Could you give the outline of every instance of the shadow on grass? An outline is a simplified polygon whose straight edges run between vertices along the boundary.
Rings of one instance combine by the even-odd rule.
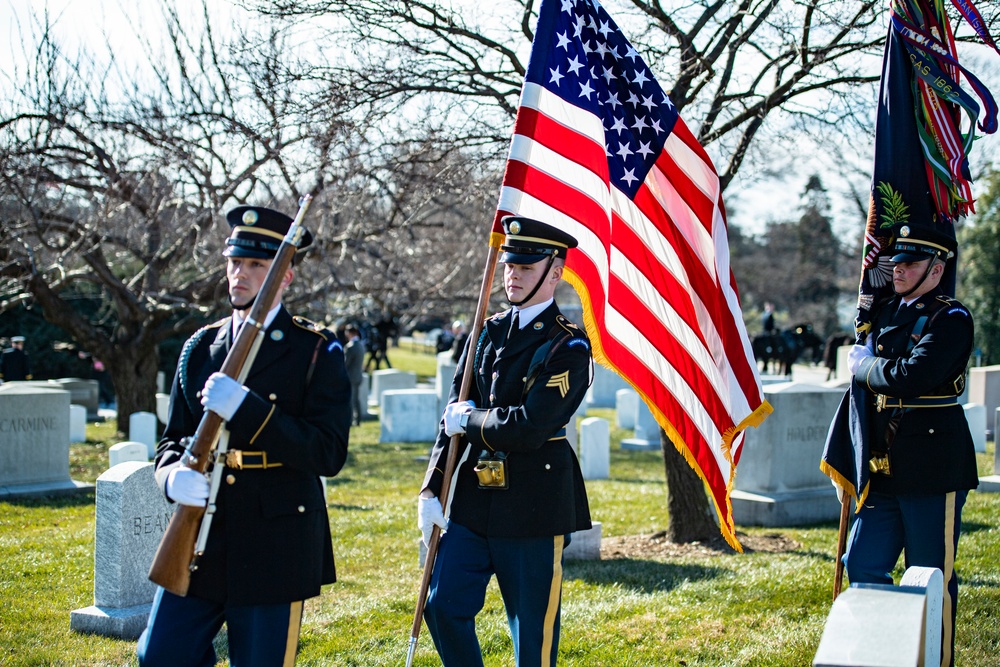
[[[1000,585],[997,581],[976,575],[969,577],[961,576],[960,572],[960,586],[965,587],[971,587],[989,589],[1000,589]]]
[[[961,524],[961,531],[962,535],[966,535],[982,531],[988,531],[994,528],[993,526],[979,522],[971,521],[963,521]]]
[[[731,573],[723,568],[693,564],[674,564],[650,560],[629,559],[627,558],[604,561],[573,561],[565,565],[565,575],[567,579],[577,579],[593,585],[609,585],[644,593],[669,592],[685,582],[710,580]]]
[[[36,496],[16,497],[3,499],[2,502],[15,506],[27,508],[63,508],[78,507],[95,504],[95,492],[93,488],[81,492],[43,496]]]

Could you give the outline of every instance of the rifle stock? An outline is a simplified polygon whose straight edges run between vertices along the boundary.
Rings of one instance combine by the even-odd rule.
[[[304,232],[301,223],[311,202],[311,195],[304,195],[298,212],[274,258],[245,323],[237,335],[222,365],[221,372],[236,380],[252,364],[256,351],[255,340],[263,334],[263,319],[279,291],[283,276],[291,264]],[[188,591],[191,573],[196,567],[195,545],[202,521],[207,519],[206,508],[177,505],[158,547],[148,574],[150,580],[176,595],[185,596]],[[205,474],[214,451],[224,420],[214,412],[205,410],[186,455],[182,459],[182,464]],[[214,504],[214,497],[210,497],[207,504]]]

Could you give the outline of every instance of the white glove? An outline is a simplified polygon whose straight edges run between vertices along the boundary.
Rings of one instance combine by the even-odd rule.
[[[247,388],[223,373],[215,372],[208,378],[202,393],[201,404],[208,410],[213,411],[226,421],[230,421],[249,392]]]
[[[838,502],[842,504],[845,492],[843,488],[836,482],[831,480],[835,489],[838,498]]]
[[[205,507],[209,494],[209,482],[205,475],[191,468],[182,465],[173,469],[168,475],[165,486],[167,496],[176,503],[194,507]]]
[[[444,414],[445,432],[448,437],[466,433],[465,427],[460,423],[462,416],[470,413],[476,407],[472,401],[450,403],[446,408]]]
[[[420,496],[418,502],[418,527],[421,531],[424,545],[429,546],[430,537],[435,525],[439,526],[443,532],[446,528],[446,521],[443,512],[442,506],[439,500],[436,496],[426,497]]]
[[[871,338],[866,345],[853,345],[848,354],[848,369],[851,374],[854,375],[865,358],[871,357],[875,356],[871,346]]]

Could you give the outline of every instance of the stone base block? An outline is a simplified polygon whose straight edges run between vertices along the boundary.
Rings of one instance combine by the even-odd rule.
[[[569,545],[563,552],[565,560],[600,560],[600,551],[602,535],[602,524],[599,522],[592,522],[592,528],[584,531],[577,531],[572,534],[572,538]]]
[[[94,490],[95,485],[71,480],[66,481],[0,486],[0,501],[16,497],[48,496],[53,495],[65,495],[85,492]]]
[[[151,611],[152,603],[148,603],[125,608],[116,608],[92,606],[71,611],[71,630],[80,633],[87,633],[119,638],[132,641],[137,640],[147,624],[148,618]]]
[[[634,438],[621,439],[620,447],[622,450],[639,451],[660,451],[661,445],[658,440],[650,440]]]
[[[775,527],[805,525],[839,519],[840,507],[835,490],[831,484],[826,487],[778,493],[750,492],[735,490],[731,493],[733,516],[736,523],[744,525]]]
[[[985,493],[995,493],[1000,492],[1000,475],[992,475],[979,478],[979,484],[977,491]]]

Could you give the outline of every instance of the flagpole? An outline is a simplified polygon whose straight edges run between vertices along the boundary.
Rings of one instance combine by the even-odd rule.
[[[844,567],[843,557],[846,549],[847,531],[851,498],[845,490],[841,498],[841,507],[836,557],[835,568],[835,574],[833,588],[833,598],[835,602],[841,591],[843,579]]]
[[[438,526],[434,524],[427,547],[423,572],[411,632],[406,662],[406,667],[411,667],[422,623],[423,612],[439,544],[441,532]],[[477,308],[468,340],[467,349],[474,351],[483,328],[489,303],[489,298],[499,254],[498,246],[491,242],[489,247],[481,285]],[[462,435],[454,435],[451,439],[443,473],[443,480],[439,496],[443,508],[447,507],[452,479],[457,461]],[[466,351],[466,361],[463,372],[458,398],[459,402],[466,400],[470,392],[475,364],[470,357],[470,353]]]

